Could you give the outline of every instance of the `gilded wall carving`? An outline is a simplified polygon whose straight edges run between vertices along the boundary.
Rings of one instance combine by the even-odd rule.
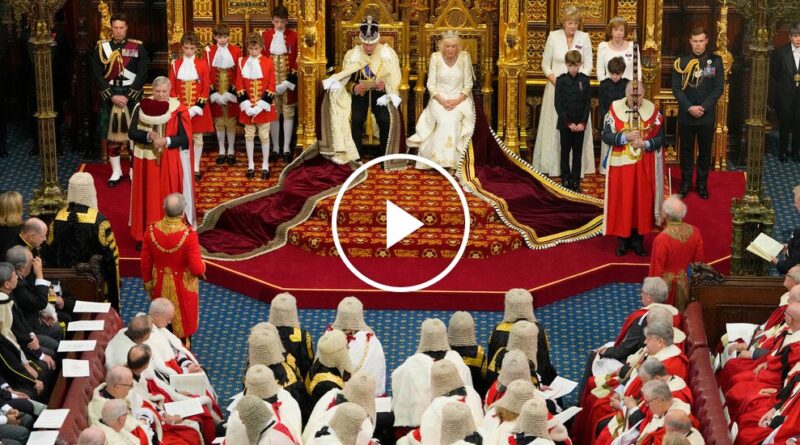
[[[223,4],[223,15],[243,15],[247,13],[255,13],[256,11],[260,14],[268,16],[271,14],[272,8],[271,1],[267,0],[225,0]]]
[[[243,42],[243,27],[233,26],[230,29],[230,42],[241,47]]]
[[[547,34],[548,31],[532,29],[529,25],[527,33],[528,37],[526,51],[526,71],[529,73],[542,74],[541,65]]]
[[[631,24],[637,22],[637,9],[638,7],[637,0],[618,0],[617,7],[617,15],[621,16],[626,19],[627,22]]]
[[[596,57],[596,50],[600,42],[604,42],[606,38],[604,29],[601,31],[589,31],[590,38],[592,43],[593,52]]]
[[[211,0],[193,0],[193,14],[195,19],[213,19],[213,5]]]
[[[526,19],[528,23],[534,22],[539,23],[547,23],[547,0],[526,0],[526,4],[525,8],[526,14]]]
[[[208,46],[214,44],[213,33],[213,27],[207,26],[194,26],[194,30],[198,36],[202,46]]]
[[[564,0],[560,2],[560,7],[556,10],[563,11],[568,6],[576,6],[580,9],[584,22],[595,23],[602,23],[606,21],[605,9],[603,0]]]

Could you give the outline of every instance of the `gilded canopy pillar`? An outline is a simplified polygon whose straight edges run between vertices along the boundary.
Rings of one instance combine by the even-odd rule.
[[[298,69],[299,85],[298,102],[299,124],[297,128],[297,145],[302,149],[309,147],[319,138],[316,132],[316,121],[317,99],[321,92],[321,83],[325,75],[326,58],[325,53],[325,0],[301,0],[298,12],[298,32],[299,40]]]
[[[525,108],[519,104],[525,104],[526,98],[525,56],[524,45],[526,38],[526,31],[525,22],[520,5],[520,0],[502,0],[499,9],[499,18],[498,91],[498,130],[502,132],[504,143],[509,149],[517,153],[526,146],[524,135],[520,135],[520,123],[525,121]]]

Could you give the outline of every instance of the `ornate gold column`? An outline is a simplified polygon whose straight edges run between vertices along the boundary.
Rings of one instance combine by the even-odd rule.
[[[325,75],[326,58],[325,53],[325,0],[301,0],[298,15],[299,52],[298,56],[299,83],[298,102],[299,124],[297,128],[297,144],[302,150],[315,143],[318,137],[316,133],[316,120],[317,98],[321,91],[321,82]]]
[[[658,98],[661,91],[661,70],[662,58],[661,54],[662,44],[663,8],[663,0],[646,0],[644,3],[644,44],[641,48],[642,80],[645,86],[645,96],[657,99],[655,104],[660,105]]]
[[[418,49],[417,54],[417,80],[413,89],[415,97],[415,119],[418,119],[423,110],[423,98],[426,90],[425,77],[427,70],[427,60],[425,60],[425,51]],[[422,41],[426,41],[427,37],[425,33],[425,23],[427,23],[429,9],[425,0],[415,0],[411,7],[413,8],[416,13],[417,21],[420,32],[422,36]]]
[[[763,159],[765,144],[765,134],[769,71],[770,33],[767,27],[767,0],[754,0],[748,11],[741,11],[745,16],[750,18],[750,35],[751,71],[750,76],[748,117],[745,124],[747,136],[747,184],[744,198],[733,200],[731,210],[733,217],[733,230],[731,272],[734,275],[765,275],[770,264],[746,251],[746,247],[761,232],[771,235],[775,217],[770,198],[762,198],[763,184]]]
[[[483,84],[481,90],[485,117],[490,127],[492,126],[492,95],[493,91],[492,84],[492,69],[494,54],[493,50],[494,46],[493,40],[494,36],[494,21],[497,10],[497,5],[495,0],[483,0],[481,7],[481,12],[483,16],[483,20],[487,28],[487,39],[484,60],[482,64],[483,76]],[[525,94],[524,86],[520,91]]]
[[[725,80],[723,94],[718,102],[715,128],[714,145],[714,166],[715,170],[727,170],[727,157],[728,135],[729,131],[727,126],[728,114],[728,106],[730,91],[730,74],[733,62],[733,57],[728,48],[728,38],[727,34],[728,12],[727,0],[722,0],[722,5],[720,9],[720,18],[717,23],[718,33],[716,54],[722,58],[724,69],[724,76]]]
[[[10,0],[18,21],[23,14],[27,17],[31,31],[30,42],[33,46],[37,103],[37,111],[34,116],[38,119],[38,132],[41,173],[40,187],[34,191],[33,198],[29,204],[29,214],[33,216],[44,216],[56,214],[66,203],[58,182],[56,150],[55,116],[52,83],[51,49],[54,43],[51,32],[55,12],[62,7],[66,0]]]
[[[498,130],[502,131],[505,145],[514,152],[519,153],[520,147],[520,139],[519,122],[523,120],[519,118],[520,111],[524,113],[525,96],[524,55],[524,49],[522,44],[525,40],[525,22],[521,15],[520,0],[504,0],[500,2],[499,23],[499,35],[502,39],[499,41],[498,68],[499,115],[505,116],[504,126],[498,121]],[[501,105],[504,101],[506,106]]]

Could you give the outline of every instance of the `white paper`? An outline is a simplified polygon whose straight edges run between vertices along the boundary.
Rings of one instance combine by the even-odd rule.
[[[223,436],[224,437],[219,437],[215,438],[212,442],[212,445],[216,444],[220,444],[224,442],[225,437]]]
[[[184,418],[194,415],[201,414],[204,410],[199,398],[190,398],[182,401],[166,403],[163,405],[168,415],[178,415]]]
[[[747,323],[726,323],[726,329],[729,343],[732,343],[741,338],[745,344],[749,344],[758,325]]]
[[[733,441],[735,441],[735,440],[738,435],[738,425],[735,421],[731,426],[730,432],[730,436]]]
[[[57,352],[73,352],[92,351],[95,349],[97,341],[95,340],[61,340],[59,344]]]
[[[612,441],[612,445],[631,445],[636,443],[638,438],[640,434],[638,427],[643,421],[639,421],[638,423],[629,429]]]
[[[553,400],[568,394],[575,390],[578,385],[578,382],[572,381],[559,376],[558,376],[548,385],[551,389],[543,392],[545,398]]]
[[[780,243],[762,232],[746,247],[748,251],[768,261],[777,256],[784,248],[783,244]]]
[[[68,409],[46,409],[40,413],[38,418],[33,427],[37,429],[60,429],[63,423],[70,410]]]
[[[53,445],[57,439],[60,431],[31,431],[27,443],[27,444],[32,445]]]
[[[107,313],[111,307],[111,303],[95,302],[82,301],[78,300],[75,304],[73,312],[78,313]]]
[[[73,321],[68,324],[67,331],[99,331],[104,329],[105,320],[79,320],[77,321]]]
[[[187,374],[170,374],[170,384],[177,392],[185,392],[194,395],[204,395],[206,391],[205,378],[206,380],[205,374],[201,373],[191,373]]]
[[[84,360],[62,359],[62,373],[64,378],[87,377],[90,375],[89,366],[89,360]]]
[[[560,424],[564,424],[570,419],[575,416],[578,412],[582,411],[582,408],[576,406],[572,406],[555,415],[553,418],[548,421],[548,430]]]

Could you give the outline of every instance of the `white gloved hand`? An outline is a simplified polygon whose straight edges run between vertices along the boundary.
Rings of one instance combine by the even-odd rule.
[[[264,112],[264,108],[258,105],[250,109],[254,112],[253,113],[252,117],[254,117],[261,113],[263,110]]]
[[[389,96],[395,108],[396,107],[397,108],[401,104],[402,100],[398,95],[390,94],[389,95]]]
[[[255,104],[263,110],[267,111],[271,111],[271,104],[267,103],[266,101],[260,100]]]
[[[285,84],[285,82],[282,82],[276,86],[276,93],[279,95],[284,94],[287,88]]]
[[[253,117],[257,114],[258,114],[257,107],[248,107],[248,108],[244,110],[245,114],[248,116]]]
[[[195,105],[189,108],[190,117],[201,116],[204,114],[202,108],[196,105]]]
[[[252,104],[250,100],[245,100],[239,104],[241,110],[246,112],[246,110],[252,107]]]
[[[224,105],[224,102],[222,97],[219,93],[215,92],[209,96],[209,101],[213,103],[218,103],[216,104]]]
[[[380,97],[376,100],[376,104],[380,106],[386,106],[388,102],[389,98],[389,96],[385,94],[384,95]]]
[[[287,79],[286,81],[282,82],[286,84],[288,90],[294,91],[296,87],[296,85],[295,84],[290,82]]]
[[[236,96],[229,92],[226,92],[221,96],[220,105],[225,105],[227,101],[227,103],[236,103],[238,100]]]
[[[342,87],[341,83],[336,79],[332,77],[328,78],[323,80],[323,88],[332,92],[339,91]]]

